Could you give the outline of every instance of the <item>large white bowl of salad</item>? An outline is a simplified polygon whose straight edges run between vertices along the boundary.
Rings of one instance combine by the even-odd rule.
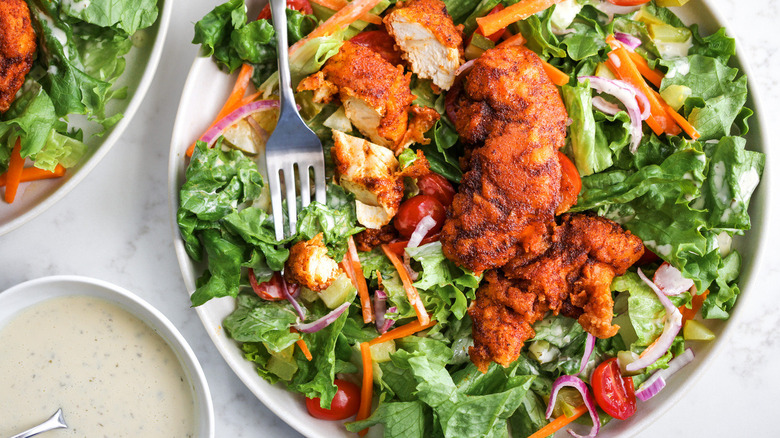
[[[535,54],[568,115],[563,153],[574,171],[556,174],[576,196],[553,225],[560,228],[577,215],[608,223],[643,243],[627,269],[613,269],[608,294],[609,323],[621,326],[616,333],[597,338],[576,311],[558,308],[539,316],[510,362],[493,355],[494,364],[474,363],[473,310],[491,280],[451,257],[435,232],[458,215],[451,203],[463,202],[461,182],[473,176],[463,155],[475,153],[444,104],[448,84],[427,76],[409,53],[415,46],[375,36],[389,15],[417,3],[439,5],[438,0],[388,1],[287,1],[294,87],[317,80],[339,89],[338,97],[324,103],[308,85],[299,86],[298,102],[304,118],[323,141],[329,177],[328,205],[313,204],[301,210],[296,235],[276,241],[261,170],[263,144],[275,124],[275,43],[264,4],[232,0],[217,7],[195,25],[195,41],[203,46],[186,82],[172,138],[169,183],[175,247],[190,298],[215,345],[237,375],[262,402],[303,435],[314,437],[348,436],[361,431],[384,436],[566,436],[566,429],[585,436],[613,437],[634,435],[673,405],[719,352],[749,290],[761,253],[767,201],[760,108],[750,89],[749,75],[722,20],[704,1],[501,0],[452,0],[443,2],[452,26],[462,32],[455,81],[482,67],[479,60],[508,46],[523,45]],[[390,150],[348,107],[357,87],[345,94],[336,76],[354,67],[343,53],[353,37],[388,61],[396,51],[416,108],[416,114],[436,113],[423,138]],[[382,161],[403,181],[400,208],[372,202],[338,156],[350,144],[360,144],[364,160]],[[427,160],[426,172],[408,174],[422,156]],[[385,233],[359,234],[387,223]],[[419,26],[434,33],[429,19]],[[359,168],[365,161],[346,162]]]
[[[133,1],[53,1],[47,2],[16,0],[5,3],[0,21],[10,26],[0,34],[30,58],[13,58],[4,50],[0,58],[27,65],[27,71],[15,69],[18,91],[9,86],[5,72],[1,92],[11,94],[9,106],[0,112],[0,172],[4,196],[0,203],[0,235],[14,230],[44,211],[75,187],[98,163],[118,140],[139,107],[153,79],[161,54],[172,10],[172,1],[155,0]],[[23,44],[21,34],[33,39],[35,44]],[[23,23],[15,27],[9,23]]]

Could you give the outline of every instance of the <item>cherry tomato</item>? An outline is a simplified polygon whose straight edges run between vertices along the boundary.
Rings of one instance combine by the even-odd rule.
[[[403,258],[404,253],[405,249],[408,245],[409,241],[407,240],[399,240],[387,244],[388,248],[398,256],[399,258]],[[436,234],[424,238],[420,243],[420,246],[437,241],[438,241],[440,236]]]
[[[417,185],[423,195],[429,195],[434,197],[445,207],[449,207],[452,203],[456,191],[450,182],[444,177],[434,172],[431,172],[417,179]]]
[[[618,6],[635,6],[647,3],[651,0],[607,0],[611,3]]]
[[[636,400],[632,378],[628,377],[622,377],[616,358],[612,358],[603,362],[596,367],[591,378],[591,383],[597,404],[609,415],[620,420],[624,420],[632,416],[636,411]]]
[[[506,28],[504,28],[486,37],[490,40],[495,43],[499,41],[506,31]],[[491,15],[504,9],[503,4],[499,4],[493,8],[487,15]],[[478,28],[473,32],[482,35],[482,31]],[[469,40],[466,44],[467,47],[471,40],[470,37]]]
[[[305,14],[312,14],[313,10],[308,0],[287,0],[287,8],[295,10],[301,12]],[[258,19],[262,19],[271,20],[271,15],[270,6],[268,3],[261,11],[257,18]]]
[[[645,246],[644,245],[644,250],[643,254],[640,259],[634,264],[638,266],[642,266],[661,260],[659,256]]]
[[[265,282],[258,283],[255,275],[253,269],[249,268],[248,271],[249,282],[254,292],[262,299],[270,301],[277,301],[285,299],[283,289],[286,283],[282,276],[278,271],[273,274],[272,278]],[[291,294],[294,291],[290,291]]]
[[[356,414],[360,404],[360,390],[357,385],[347,381],[336,379],[333,381],[337,385],[338,389],[332,401],[330,410],[320,407],[320,398],[306,398],[306,406],[309,413],[312,417],[325,420],[344,420]]]
[[[368,48],[375,51],[387,61],[394,65],[398,65],[403,63],[401,54],[396,48],[394,39],[384,30],[364,31],[354,36],[350,41],[354,43]]]
[[[562,197],[561,204],[571,205],[575,205],[582,186],[582,182],[578,170],[572,161],[563,153],[559,151],[558,154],[558,158],[561,168],[562,173],[561,184],[561,193]]]
[[[426,216],[431,215],[436,223],[432,229],[427,232],[426,236],[430,236],[441,230],[446,216],[445,208],[434,196],[421,194],[413,197],[403,202],[400,206],[397,214],[394,219],[394,225],[400,234],[406,237],[407,239],[411,237],[418,223]]]

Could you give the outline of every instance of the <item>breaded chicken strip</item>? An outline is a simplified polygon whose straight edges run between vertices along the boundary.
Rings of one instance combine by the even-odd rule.
[[[388,31],[402,52],[402,56],[410,63],[412,71],[420,77],[431,80],[439,89],[448,90],[452,86],[457,70],[463,62],[463,45],[461,29],[455,26],[451,17],[447,12],[445,4],[439,0],[409,0],[398,4],[383,20]]]
[[[15,98],[16,94],[24,83],[25,77],[32,67],[33,58],[36,50],[36,38],[32,25],[29,10],[25,0],[0,0],[0,113],[7,111]]]
[[[336,94],[344,106],[346,114],[354,126],[374,143],[387,147],[399,153],[412,142],[422,137],[422,133],[427,131],[438,118],[438,114],[432,109],[425,108],[416,110],[410,123],[410,111],[415,97],[410,90],[410,74],[404,74],[402,66],[394,66],[374,51],[363,46],[346,41],[337,54],[330,58],[319,72],[304,79],[297,87],[298,91],[310,90],[314,92],[314,101],[319,102],[329,102]],[[409,132],[410,125],[414,130],[421,131],[419,135],[415,132]]]
[[[297,242],[290,249],[290,254],[285,264],[284,276],[287,281],[296,283],[313,291],[319,292],[330,286],[341,273],[338,263],[327,255],[328,250],[322,240],[324,234],[320,233],[310,240]]]
[[[544,71],[541,62],[533,52],[521,47],[512,46],[489,50],[478,59],[465,79],[461,90],[454,90],[456,105],[449,112],[462,139],[477,147],[471,150],[468,166],[441,233],[444,254],[458,264],[475,271],[501,267],[511,259],[520,256],[530,259],[545,251],[548,235],[553,224],[554,212],[560,201],[561,170],[556,151],[565,144],[567,114],[557,90]]]
[[[584,329],[596,337],[607,338],[616,335],[619,326],[612,325],[613,303],[610,286],[614,277],[622,274],[641,257],[644,248],[641,240],[608,219],[580,214],[563,216],[561,225],[555,227],[548,250],[541,256],[529,262],[516,259],[504,267],[502,272],[492,271],[486,274],[487,283],[478,290],[476,300],[468,311],[473,321],[474,344],[469,353],[473,362],[484,372],[492,360],[505,366],[517,358],[526,340],[535,336],[532,324],[542,319],[548,311],[577,319]]]

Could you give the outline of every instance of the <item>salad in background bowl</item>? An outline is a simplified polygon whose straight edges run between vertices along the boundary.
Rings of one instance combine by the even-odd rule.
[[[31,52],[31,70],[21,78],[25,81],[7,109],[0,116],[0,176],[3,182],[3,199],[0,203],[0,235],[19,227],[56,202],[85,177],[118,139],[138,108],[151,82],[161,55],[171,11],[171,2],[148,0],[140,2],[76,1],[31,1],[10,2],[17,12],[2,11],[10,16],[30,16],[25,28],[34,32],[35,44]]]
[[[374,345],[369,355],[376,399],[367,420],[346,425],[353,432],[368,426],[389,436],[437,435],[474,436],[502,433],[507,422],[514,436],[527,436],[547,426],[545,411],[551,390],[572,382],[597,399],[584,405],[608,423],[597,436],[622,436],[657,418],[697,376],[718,347],[759,254],[763,206],[759,181],[763,168],[762,139],[743,67],[733,55],[735,46],[709,8],[695,0],[672,12],[653,3],[625,10],[603,2],[568,1],[509,26],[509,34],[523,36],[527,46],[569,79],[560,87],[571,121],[564,151],[575,164],[583,186],[573,211],[590,211],[615,221],[634,233],[661,259],[644,260],[641,272],[634,267],[613,282],[618,335],[594,343],[575,320],[557,315],[535,324],[536,335],[509,368],[493,365],[481,375],[466,356],[471,337],[467,310],[482,277],[447,260],[436,241],[406,248],[407,265],[420,277],[413,283],[435,325],[420,324],[412,335]],[[273,240],[256,161],[262,159],[262,141],[253,149],[242,145],[249,135],[235,122],[209,129],[217,112],[233,99],[251,74],[258,96],[247,90],[249,102],[273,98],[275,58],[264,49],[274,46],[268,33],[256,52],[241,49],[268,25],[242,16],[243,2],[232,1],[219,7],[196,25],[196,38],[223,66],[237,71],[245,60],[255,65],[239,73],[237,83],[207,58],[196,59],[186,85],[172,140],[169,189],[179,231],[175,244],[187,287],[206,327],[224,357],[248,387],[278,415],[307,436],[345,434],[340,422],[319,422],[312,400],[326,401],[341,390],[334,377],[360,385],[368,370],[361,359],[361,344],[373,342],[386,327],[366,322],[359,281],[337,281],[318,294],[288,284],[272,274],[283,269],[292,243],[312,240],[320,233],[332,260],[361,265],[374,306],[386,294],[385,321],[406,328],[420,318],[409,300],[402,270],[388,251],[374,250],[352,255],[348,237],[361,229],[351,192],[332,184],[328,204],[304,210],[297,235],[283,243]],[[646,84],[683,117],[678,133],[653,134],[642,111],[642,104],[621,98],[621,82],[605,63],[618,47],[640,56],[660,77],[660,86]],[[438,110],[442,118],[428,134],[432,142],[411,147],[422,151],[432,170],[455,189],[462,174],[457,161],[463,150],[434,89],[418,78],[411,85],[417,104]],[[598,399],[620,386],[610,359],[655,349],[658,355],[629,380],[643,401],[606,406]],[[304,38],[292,67],[297,81],[317,71],[338,49],[341,40],[374,28],[360,22],[345,35],[321,36],[316,46]],[[339,105],[319,107],[303,94],[298,104],[330,148],[333,130],[350,131],[350,120],[339,112]],[[470,20],[491,13],[498,2],[444,2],[456,23],[466,23],[466,39],[476,27]],[[314,3],[312,13],[287,11],[301,38],[328,16]],[[576,394],[562,390],[554,417],[586,412]],[[676,276],[688,279],[670,301],[653,288]],[[472,36],[465,45],[466,57],[476,58],[496,41]],[[250,127],[272,118],[270,104],[239,119]],[[759,195],[750,206],[754,229],[749,232],[748,199],[757,186]],[[206,131],[213,148],[194,142]],[[380,17],[393,8],[389,4],[371,11]],[[412,155],[402,152],[398,161],[414,162]],[[587,419],[577,431],[595,430]],[[201,93],[204,83],[212,84],[215,92]],[[473,414],[475,404],[491,413]],[[449,191],[442,183],[432,196]],[[202,107],[214,108],[214,114],[203,114]]]

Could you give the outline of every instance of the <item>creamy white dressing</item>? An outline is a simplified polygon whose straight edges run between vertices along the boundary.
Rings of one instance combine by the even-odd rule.
[[[194,404],[192,390],[178,359],[167,343],[150,327],[131,314],[106,300],[85,296],[69,296],[45,301],[25,310],[0,330],[0,436],[11,436],[45,420],[58,408],[62,407],[68,428],[47,432],[46,437],[112,437],[194,437]]]
[[[62,0],[62,6],[68,10],[77,13],[83,12],[86,9],[91,5],[91,0]]]

